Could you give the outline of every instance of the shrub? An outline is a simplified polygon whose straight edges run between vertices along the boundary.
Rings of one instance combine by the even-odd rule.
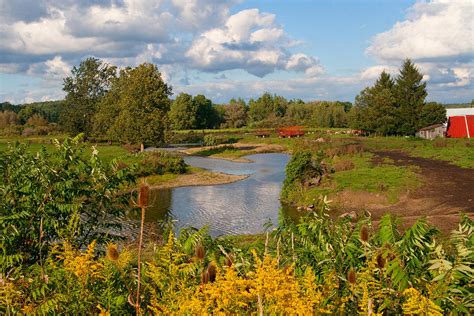
[[[134,174],[138,177],[148,176],[155,174],[163,174],[167,172],[177,174],[181,174],[186,172],[187,166],[184,161],[182,157],[176,154],[163,151],[154,151],[152,152],[147,152],[139,154],[141,157],[140,161],[136,164],[133,170]]]
[[[314,177],[321,176],[323,173],[323,169],[321,165],[321,160],[313,160],[311,152],[303,151],[301,152],[297,152],[294,154],[292,156],[286,167],[286,177],[284,181],[282,190],[281,195],[282,199],[287,199],[289,192],[297,186],[302,184],[307,180]]]
[[[95,240],[100,244],[116,237],[113,228],[117,229],[121,228],[112,218],[123,214],[129,205],[128,196],[119,194],[119,190],[134,182],[134,178],[124,170],[118,171],[115,165],[104,165],[98,158],[96,149],[89,156],[84,153],[79,136],[73,139],[66,139],[62,145],[56,140],[54,149],[48,151],[44,148],[37,153],[30,153],[25,144],[10,145],[8,149],[0,154],[0,221],[2,257],[1,263],[3,268],[24,263],[36,262],[47,255],[51,245],[60,240],[66,240],[76,247],[81,247]]]
[[[210,134],[206,135],[205,134],[203,142],[204,146],[214,146],[218,145],[218,143],[217,139],[214,135]]]

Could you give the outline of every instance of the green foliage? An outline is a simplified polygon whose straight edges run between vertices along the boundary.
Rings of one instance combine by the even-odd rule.
[[[236,100],[231,98],[229,104],[224,106],[224,121],[222,124],[222,128],[239,128],[247,125],[248,116],[247,111],[248,113],[248,108],[243,99],[240,98]]]
[[[434,102],[429,102],[423,106],[419,125],[421,128],[436,124],[446,123],[446,108],[442,105],[438,103]]]
[[[302,186],[304,181],[317,176],[321,176],[323,174],[323,170],[320,164],[320,160],[313,160],[310,152],[305,151],[301,151],[293,154],[285,169],[286,175],[283,185],[281,195],[282,199],[287,199],[290,191],[294,190]]]
[[[473,237],[474,223],[467,217],[463,218],[458,229],[440,243],[438,232],[422,219],[402,234],[397,220],[389,215],[383,216],[376,229],[370,217],[348,218],[332,218],[328,216],[329,206],[327,200],[320,200],[313,211],[298,222],[282,222],[277,229],[265,236],[257,249],[249,249],[229,237],[213,239],[207,233],[207,229],[184,228],[177,239],[170,228],[164,229],[163,242],[147,245],[142,271],[141,313],[190,314],[229,312],[241,314],[283,311],[299,314],[355,314],[359,313],[398,314],[469,314],[473,307],[472,283],[474,259],[473,252]],[[66,242],[57,245],[41,266],[36,263],[20,271],[14,271],[3,281],[0,291],[0,313],[60,314],[64,313],[85,314],[107,313],[116,314],[131,314],[134,308],[127,301],[133,297],[137,270],[134,250],[109,243],[105,256],[96,256],[94,241],[82,251]]]
[[[212,104],[211,100],[207,99],[204,95],[197,95],[193,97],[190,95],[185,93],[181,93],[172,104],[169,115],[173,128],[178,130],[193,129],[202,129],[218,127],[221,122],[221,116],[217,108]]]
[[[203,143],[204,146],[216,146],[217,144],[217,139],[214,135],[210,134],[208,134],[204,136]]]
[[[115,237],[112,228],[120,228],[112,218],[122,215],[128,205],[128,197],[120,194],[119,190],[129,186],[135,180],[124,170],[119,170],[115,164],[108,166],[99,161],[95,148],[90,155],[84,155],[79,136],[73,139],[66,139],[62,145],[56,140],[55,149],[48,151],[44,148],[36,154],[30,153],[26,145],[11,145],[8,150],[0,153],[0,211],[0,228],[2,232],[2,271],[15,264],[35,262],[45,257],[53,243],[60,239],[66,240],[79,248],[96,239],[100,244]]]
[[[260,97],[256,100],[251,99],[249,102],[249,117],[252,122],[257,122],[274,117],[282,117],[286,114],[287,103],[288,103],[286,99],[280,96],[274,95],[273,96],[267,92]]]
[[[165,173],[182,174],[186,172],[187,166],[184,161],[182,157],[175,154],[162,151],[155,151],[151,152],[147,152],[139,154],[141,158],[130,168],[133,174],[138,177],[142,177],[152,175],[161,175]]]
[[[143,143],[151,145],[157,145],[164,142],[165,136],[165,132],[168,127],[167,111],[169,111],[170,103],[171,87],[164,83],[158,70],[155,65],[144,63],[135,68],[128,68],[120,71],[120,76],[114,80],[109,93],[105,96],[100,104],[94,120],[96,133],[100,135],[107,135],[110,139],[125,143],[138,144]]]
[[[96,112],[98,104],[107,93],[112,83],[116,77],[116,67],[107,64],[95,58],[91,57],[81,62],[79,67],[74,66],[72,70],[72,75],[64,79],[63,89],[66,93],[65,107],[60,116],[60,126],[67,132],[74,135],[81,133],[85,133],[86,137],[90,135],[93,129],[93,119]]]
[[[196,128],[197,110],[197,104],[193,102],[192,96],[185,93],[180,93],[172,103],[169,115],[173,128],[178,130],[187,129],[192,129]]]
[[[425,99],[427,95],[426,88],[426,83],[422,82],[423,76],[415,65],[408,58],[403,64],[399,74],[394,82],[390,75],[383,71],[374,86],[365,88],[356,98],[355,107],[351,109],[350,122],[350,127],[381,135],[414,135],[420,128],[437,123],[442,123],[446,120],[445,111],[442,106],[434,103],[429,103],[425,104]]]
[[[394,87],[394,92],[400,112],[400,125],[398,131],[399,134],[406,135],[414,135],[420,127],[420,118],[424,104],[425,99],[427,95],[426,88],[426,82],[422,82],[423,76],[419,71],[417,67],[413,64],[411,60],[407,59],[403,64],[399,75],[396,80],[396,83]]]

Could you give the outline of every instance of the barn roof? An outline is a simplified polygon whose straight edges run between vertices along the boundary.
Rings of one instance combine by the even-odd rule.
[[[433,124],[435,125],[431,125],[420,129],[420,131],[424,131],[434,129],[439,127],[443,127],[446,125],[442,124]]]
[[[446,109],[447,115],[448,118],[454,116],[459,116],[474,115],[474,108],[454,108],[450,109]]]

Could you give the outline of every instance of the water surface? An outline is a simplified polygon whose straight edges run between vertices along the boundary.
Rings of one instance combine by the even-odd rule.
[[[285,177],[285,168],[290,156],[286,154],[271,153],[245,156],[253,162],[249,163],[238,163],[225,160],[191,156],[185,158],[186,163],[209,170],[239,175],[249,175],[248,179],[228,184],[152,190],[150,196],[153,204],[147,211],[146,215],[147,227],[170,217],[175,221],[176,229],[188,226],[199,228],[208,225],[212,236],[232,234],[252,234],[262,232],[265,224],[270,220],[275,227],[278,223],[279,211],[281,207],[279,197],[283,181]]]

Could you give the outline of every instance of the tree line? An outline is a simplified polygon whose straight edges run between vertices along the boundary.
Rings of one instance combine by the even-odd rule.
[[[203,94],[193,96],[182,92],[172,100],[172,87],[164,81],[157,67],[148,63],[122,69],[95,58],[88,58],[72,69],[71,75],[64,79],[63,90],[67,93],[64,101],[45,102],[19,106],[12,105],[7,102],[0,104],[0,129],[14,134],[29,127],[29,133],[48,133],[52,126],[73,135],[83,133],[89,137],[103,138],[126,143],[141,143],[158,144],[164,141],[169,130],[178,130],[253,127],[258,128],[297,125],[312,127],[340,128],[347,127],[381,135],[413,135],[419,128],[438,123],[443,123],[446,119],[445,106],[434,102],[426,102],[426,83],[422,81],[423,76],[409,59],[404,62],[397,78],[383,71],[373,86],[363,89],[357,97],[353,106],[351,102],[327,101],[305,102],[299,99],[288,100],[284,97],[266,92],[259,97],[246,102],[242,98],[232,99],[226,104],[215,104]]]

